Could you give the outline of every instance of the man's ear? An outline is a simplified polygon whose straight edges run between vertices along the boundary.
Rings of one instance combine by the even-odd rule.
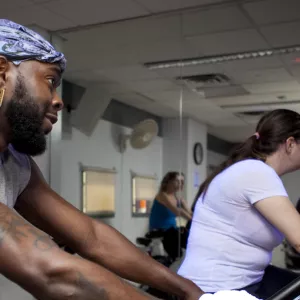
[[[9,68],[9,63],[6,57],[0,55],[0,88],[4,86],[5,84],[6,78],[6,74]]]

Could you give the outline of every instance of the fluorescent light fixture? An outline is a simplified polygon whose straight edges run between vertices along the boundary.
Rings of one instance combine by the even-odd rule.
[[[227,62],[240,60],[251,59],[255,59],[264,57],[268,57],[276,55],[283,55],[298,52],[300,52],[300,45],[296,45],[298,46],[285,47],[270,49],[239,53],[235,53],[223,55],[198,57],[194,58],[182,59],[165,61],[145,63],[144,66],[151,70],[159,69],[176,68],[191,66],[207,64],[214,64]]]

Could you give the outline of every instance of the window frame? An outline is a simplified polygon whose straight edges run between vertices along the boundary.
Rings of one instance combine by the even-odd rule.
[[[116,214],[116,184],[117,180],[116,175],[118,174],[115,168],[110,169],[108,168],[99,167],[91,166],[86,166],[80,163],[79,165],[80,173],[80,209],[82,212],[90,217],[95,218],[114,218]],[[114,204],[114,211],[98,211],[94,213],[89,213],[85,212],[86,200],[83,198],[85,198],[84,193],[84,183],[83,176],[84,172],[88,172],[89,171],[110,174],[114,174],[114,200],[113,198]]]
[[[135,212],[133,210],[135,198],[134,181],[135,178],[139,178],[146,179],[154,180],[157,184],[157,190],[158,188],[158,177],[156,174],[152,175],[139,173],[132,171],[131,172],[131,177],[130,175],[131,183],[131,202],[130,206],[131,212],[131,216],[135,218],[147,218],[150,216],[150,212],[145,213]],[[154,199],[154,197],[152,201],[153,203]]]

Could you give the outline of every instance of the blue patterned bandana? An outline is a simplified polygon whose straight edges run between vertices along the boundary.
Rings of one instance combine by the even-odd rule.
[[[31,30],[23,26],[8,20],[0,19],[0,54],[6,57],[10,61],[17,65],[24,61],[29,60],[35,60],[40,61],[46,63],[56,63],[60,65],[62,72],[65,70],[66,64],[66,60],[63,54],[59,52],[57,52],[51,44],[38,34]]]

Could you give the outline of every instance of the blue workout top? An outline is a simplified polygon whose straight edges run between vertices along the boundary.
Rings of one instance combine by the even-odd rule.
[[[174,227],[176,228],[176,215],[169,209],[163,205],[158,201],[155,199],[152,207],[149,220],[149,224],[150,230],[159,229],[164,229],[166,230],[171,228]]]

